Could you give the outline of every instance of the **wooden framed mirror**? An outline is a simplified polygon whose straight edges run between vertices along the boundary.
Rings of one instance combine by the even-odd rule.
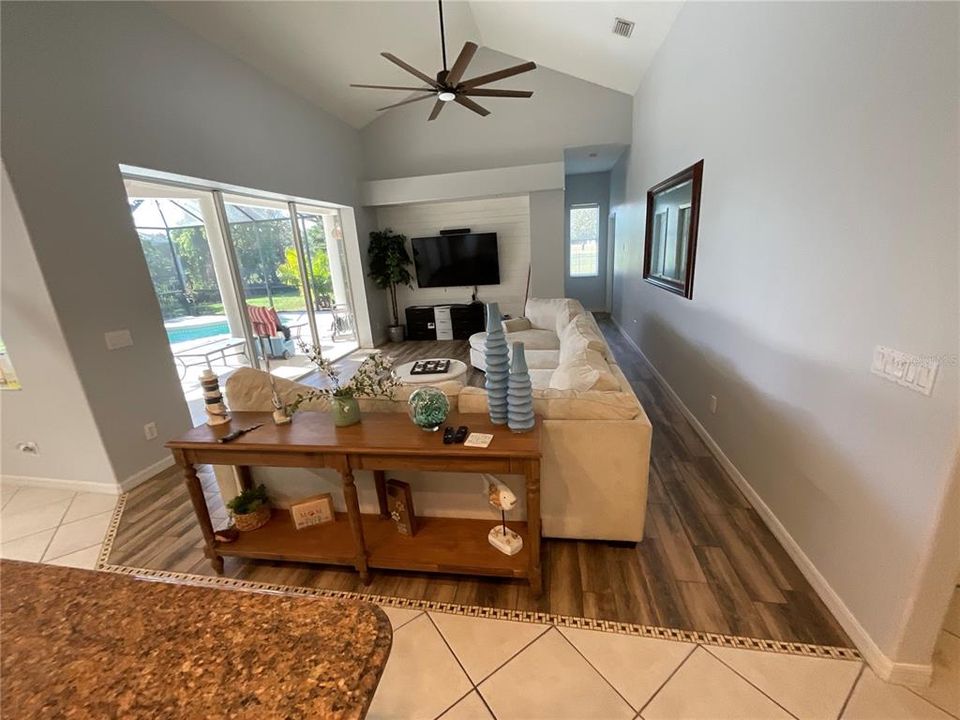
[[[689,299],[692,295],[700,204],[703,160],[700,161],[650,188],[647,194],[646,221],[643,275],[645,281]]]

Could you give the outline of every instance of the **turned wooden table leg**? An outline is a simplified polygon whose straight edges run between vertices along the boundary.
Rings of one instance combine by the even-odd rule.
[[[540,597],[543,591],[542,582],[541,553],[540,493],[540,463],[537,459],[527,463],[526,479],[528,536],[529,548],[529,566],[528,571],[531,593],[536,598]]]
[[[247,490],[253,488],[254,486],[251,469],[249,466],[235,466],[236,476],[240,485],[241,490]]]
[[[390,515],[389,510],[386,491],[386,482],[385,471],[381,470],[373,471],[379,508],[379,514],[382,519],[389,519]]]
[[[214,531],[200,480],[193,464],[180,457],[177,462],[183,467],[185,483],[198,520],[205,543],[205,555],[210,559],[212,567],[218,574],[222,575],[224,571],[224,560],[216,551],[216,541],[214,535]]]
[[[359,573],[361,581],[365,584],[369,584],[371,580],[367,562],[366,549],[357,492],[352,471],[348,463],[341,471],[345,501],[355,545],[356,553],[355,567]]]

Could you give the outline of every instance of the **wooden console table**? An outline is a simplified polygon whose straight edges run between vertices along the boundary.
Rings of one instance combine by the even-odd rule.
[[[527,578],[535,597],[542,593],[540,538],[540,421],[530,433],[516,434],[478,414],[451,415],[446,425],[467,425],[472,432],[491,433],[495,436],[489,448],[468,448],[458,444],[443,445],[441,432],[427,433],[414,426],[405,413],[367,413],[360,424],[337,429],[326,412],[300,412],[289,425],[275,426],[270,412],[234,412],[230,423],[216,427],[201,425],[166,444],[181,467],[205,542],[205,553],[218,573],[223,573],[223,556],[355,566],[363,583],[370,583],[370,568]],[[241,533],[234,543],[217,542],[195,466],[202,463],[236,466],[242,486],[251,486],[250,466],[330,468],[340,472],[347,511],[334,522],[296,531],[287,510],[274,509],[271,521],[259,530]],[[524,537],[524,548],[515,556],[506,556],[488,544],[487,533],[497,520],[421,517],[415,537],[400,536],[388,514],[385,487],[386,470],[442,471],[524,475],[526,486],[527,521],[508,524]],[[354,475],[356,470],[373,470],[380,514],[360,514]],[[263,426],[226,444],[216,440],[236,429],[259,423]]]

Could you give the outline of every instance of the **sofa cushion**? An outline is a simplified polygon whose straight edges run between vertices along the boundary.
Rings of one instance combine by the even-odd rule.
[[[225,383],[225,396],[228,408],[235,411],[273,411],[272,391],[267,373],[253,368],[240,368],[232,373]],[[393,398],[359,398],[361,412],[406,412],[408,399],[411,393],[424,385],[415,384],[401,386],[393,391]],[[278,377],[274,377],[274,385],[282,401],[290,404],[300,395],[316,388]],[[451,411],[457,410],[457,398],[464,384],[454,380],[432,384],[447,396],[451,403]],[[327,411],[331,407],[327,398],[320,398],[300,405],[301,410]]]
[[[550,385],[551,379],[554,372],[554,368],[531,368],[527,371],[530,377],[532,388],[538,390],[548,389]]]
[[[549,330],[558,335],[566,326],[572,318],[583,311],[583,307],[577,300],[566,298],[555,298],[551,299],[529,298],[526,304],[525,316],[530,322],[533,328],[544,330]]]
[[[560,390],[574,390],[582,392],[590,390],[603,391],[619,390],[619,382],[600,353],[589,349],[584,349],[571,358],[561,362],[554,372],[550,382],[550,388]]]
[[[559,360],[560,350],[536,350],[538,349],[529,350],[525,349],[525,353],[528,369],[547,369],[554,370],[559,364]]]
[[[560,346],[560,340],[553,331],[538,329],[529,329],[516,332],[512,332],[505,335],[505,340],[510,348],[513,342],[524,342],[525,350],[558,350]],[[480,352],[485,353],[487,332],[479,332],[470,336],[469,343],[471,348]]]
[[[575,316],[564,330],[560,337],[561,356],[568,355],[580,349],[584,341],[588,349],[601,353],[606,361],[611,359],[609,348],[598,326],[590,313],[585,313]],[[573,339],[579,342],[572,343]],[[569,344],[569,349],[564,347]]]
[[[502,328],[504,333],[507,334],[531,329],[532,325],[529,319],[524,317],[504,320],[502,322]]]
[[[558,350],[560,347],[560,341],[556,334],[549,330],[537,329],[530,329],[506,335],[506,342],[512,347],[513,343],[518,342],[523,342],[526,350]]]
[[[534,413],[546,420],[631,420],[643,416],[643,411],[636,397],[631,390],[610,392],[543,389],[535,388],[533,392]],[[459,396],[459,409],[461,413],[480,413],[484,414],[488,413],[487,393],[483,388],[464,387]],[[590,432],[590,427],[581,427],[582,432]]]

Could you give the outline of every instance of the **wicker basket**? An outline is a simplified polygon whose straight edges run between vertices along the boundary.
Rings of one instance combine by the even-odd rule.
[[[233,514],[234,525],[238,531],[245,532],[253,531],[263,526],[268,523],[271,517],[271,509],[268,505],[263,505],[253,512],[245,514]]]

